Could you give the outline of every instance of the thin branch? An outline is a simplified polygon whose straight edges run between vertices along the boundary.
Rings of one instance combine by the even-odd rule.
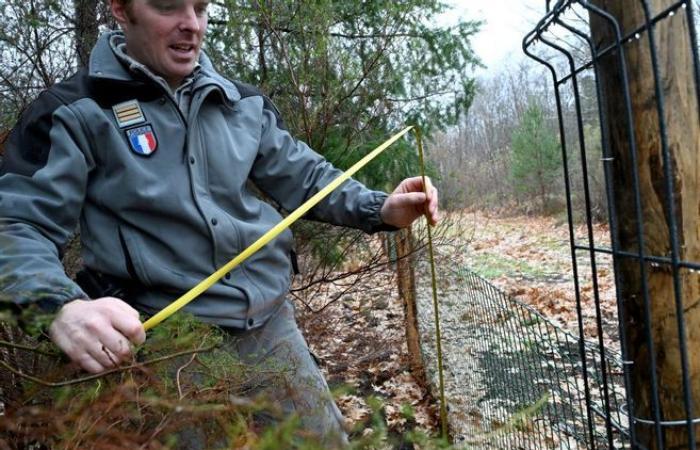
[[[180,381],[180,377],[182,370],[186,369],[193,362],[197,356],[197,353],[193,353],[189,361],[185,364],[177,369],[176,376],[176,383],[178,391],[179,399],[181,401],[184,397]]]
[[[0,340],[0,347],[4,347],[23,350],[29,351],[47,356],[55,356],[55,354],[39,350],[39,346],[31,346],[13,343],[8,341]]]
[[[387,101],[394,102],[409,102],[423,100],[428,99],[432,97],[445,95],[452,94],[456,93],[452,90],[453,91],[444,91],[436,92],[414,97],[401,99],[399,98],[386,98]]]
[[[0,359],[0,365],[16,375],[38,384],[48,387],[60,387],[78,384],[104,377],[113,373],[123,372],[132,369],[138,368],[164,361],[176,358],[181,356],[208,352],[218,347],[218,344],[212,346],[179,352],[161,357],[156,358],[146,361],[132,364],[127,366],[114,368],[97,374],[60,382],[54,382],[46,381],[28,374],[23,373],[21,370],[16,369]]]

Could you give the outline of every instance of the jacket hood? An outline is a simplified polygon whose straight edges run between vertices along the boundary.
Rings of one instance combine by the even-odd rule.
[[[113,30],[101,34],[90,56],[88,72],[91,79],[127,83],[139,83],[134,78],[134,73],[120,61],[115,54],[111,43],[112,39],[124,39],[123,31]],[[215,84],[229,102],[234,103],[241,99],[241,94],[233,83],[222,76],[215,70],[211,60],[202,50],[199,57],[200,73],[203,79],[199,82]]]

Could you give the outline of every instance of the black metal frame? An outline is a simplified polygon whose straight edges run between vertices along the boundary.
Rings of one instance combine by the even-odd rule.
[[[664,428],[682,426],[687,427],[688,449],[696,449],[695,426],[700,419],[696,419],[689,378],[686,327],[684,322],[680,274],[682,269],[700,270],[700,262],[680,260],[677,219],[673,197],[672,167],[664,112],[665,106],[658,64],[658,56],[654,35],[656,24],[679,13],[685,13],[691,40],[696,96],[700,106],[700,72],[692,0],[677,1],[653,16],[647,0],[635,0],[644,9],[645,23],[624,36],[614,17],[587,0],[561,0],[552,5],[547,1],[547,13],[532,31],[525,36],[521,47],[527,55],[547,68],[552,76],[562,148],[572,264],[575,284],[579,334],[578,344],[581,359],[589,439],[589,443],[595,442],[593,392],[596,387],[591,384],[584,340],[578,256],[582,254],[590,259],[598,334],[598,362],[601,368],[602,385],[597,388],[603,395],[604,403],[601,413],[605,420],[607,448],[614,448],[613,438],[619,431],[623,431],[634,448],[644,448],[635,440],[638,427],[654,426],[656,439],[655,446],[659,449],[665,448]],[[648,38],[654,76],[655,91],[663,158],[666,213],[670,231],[671,257],[644,254],[645,229],[642,217],[642,200],[639,188],[639,174],[634,169],[633,177],[638,243],[636,252],[622,251],[616,239],[618,228],[615,199],[612,184],[612,160],[609,139],[605,134],[605,127],[601,125],[602,135],[603,163],[612,249],[597,246],[594,240],[586,152],[578,82],[579,75],[584,71],[594,69],[599,107],[603,102],[603,93],[598,83],[601,57],[615,52],[619,63],[626,113],[624,118],[631,157],[635,168],[637,154],[625,56],[625,46],[643,36]],[[645,331],[652,360],[649,369],[653,418],[636,417],[632,396],[630,366],[624,329],[625,319],[623,310],[618,302],[622,356],[630,426],[628,431],[614,429],[610,387],[602,333],[600,302],[596,264],[601,255],[613,255],[617,298],[620,298],[619,264],[622,258],[632,258],[638,261],[644,297]],[[685,417],[680,420],[665,420],[661,412],[659,396],[659,381],[656,373],[651,326],[651,301],[647,284],[648,264],[665,265],[672,271],[678,332],[682,367]],[[574,232],[570,172],[560,90],[569,85],[574,93],[578,139],[581,156],[587,227],[586,245],[580,245]],[[606,21],[616,34],[615,43],[598,49],[591,40],[589,32],[575,28],[565,17],[566,10],[573,7],[579,8]],[[549,33],[556,29],[563,30],[584,40],[588,44],[591,58],[578,66],[570,52]],[[548,57],[542,56],[542,48],[558,53],[566,59],[569,68],[561,74]],[[598,107],[600,124],[607,123],[604,108]]]

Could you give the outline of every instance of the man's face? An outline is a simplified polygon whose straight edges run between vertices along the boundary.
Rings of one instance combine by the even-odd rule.
[[[198,59],[201,46],[207,27],[207,7],[210,0],[132,0],[130,5],[126,7],[123,0],[112,0],[112,13],[125,32],[127,53],[133,58],[164,78],[171,87],[177,87],[187,75],[191,73]]]

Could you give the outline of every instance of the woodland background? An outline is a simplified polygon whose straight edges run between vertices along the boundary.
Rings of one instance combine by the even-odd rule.
[[[431,141],[428,146],[433,175],[438,178],[446,208],[514,206],[525,212],[552,211],[561,205],[560,155],[557,143],[556,111],[548,79],[536,65],[520,63],[491,72],[488,78],[476,79],[474,73],[481,64],[470,43],[481,22],[462,19],[454,26],[438,26],[436,19],[449,9],[443,2],[429,0],[361,2],[311,1],[228,1],[212,1],[206,51],[223,74],[260,87],[275,102],[291,131],[340,167],[346,167],[405,124],[419,124]],[[29,102],[42,90],[63,79],[88,62],[89,52],[101,30],[115,27],[103,0],[4,0],[0,10],[0,129],[8,131]],[[389,152],[358,177],[376,188],[391,189],[402,177],[416,172],[415,152],[407,146]],[[587,133],[596,136],[593,78],[582,78],[583,112]],[[588,150],[592,161],[599,157],[599,149]],[[564,99],[563,104],[573,108],[572,99]],[[595,199],[602,209],[602,194]]]
[[[538,66],[518,62],[505,65],[482,78],[475,75],[482,63],[470,44],[482,24],[465,18],[450,26],[440,26],[439,15],[449,13],[449,6],[436,0],[376,1],[301,0],[290,2],[263,0],[217,0],[210,3],[208,35],[205,50],[224,75],[258,86],[274,101],[292,133],[344,169],[407,124],[419,124],[427,139],[428,170],[441,192],[441,206],[448,214],[435,235],[442,264],[479,265],[487,276],[508,252],[480,257],[490,242],[514,251],[521,262],[525,257],[520,250],[532,247],[522,229],[541,229],[544,234],[564,223],[564,195],[556,109],[549,79]],[[409,370],[402,306],[396,295],[396,243],[392,237],[378,238],[315,223],[300,223],[294,227],[301,272],[295,279],[292,294],[300,306],[299,319],[314,352],[320,355],[331,386],[352,386],[337,400],[360,438],[382,427],[397,435],[415,428],[434,434],[438,428],[435,403],[422,380]],[[89,53],[100,32],[115,27],[103,0],[2,0],[0,14],[0,143],[24,109],[42,90],[66,78],[88,62]],[[414,141],[407,139],[396,144],[356,177],[375,189],[390,190],[400,179],[418,172]],[[600,142],[592,74],[583,73],[579,80],[586,142]],[[600,218],[606,212],[599,147],[587,147],[593,211]],[[505,226],[504,236],[478,236],[473,229],[490,221],[480,211],[519,217]],[[566,135],[575,135],[573,93],[562,92]],[[539,285],[526,292],[533,303],[552,313],[552,297],[541,294],[549,287]],[[583,214],[582,177],[573,173],[574,214]],[[70,275],[81,265],[76,240],[63,260]],[[511,269],[497,271],[494,277],[531,275],[511,260]],[[571,167],[582,167],[576,142],[567,147]],[[419,252],[425,242],[424,228],[418,227],[413,235]],[[409,446],[415,437],[396,437],[394,447]],[[468,257],[464,249],[476,236],[482,241]],[[565,324],[575,311],[554,311]],[[381,408],[366,397],[377,394],[384,402]],[[543,256],[535,254],[531,266],[540,266]],[[576,53],[580,43],[563,43]],[[500,222],[491,221],[490,229],[500,231]]]

